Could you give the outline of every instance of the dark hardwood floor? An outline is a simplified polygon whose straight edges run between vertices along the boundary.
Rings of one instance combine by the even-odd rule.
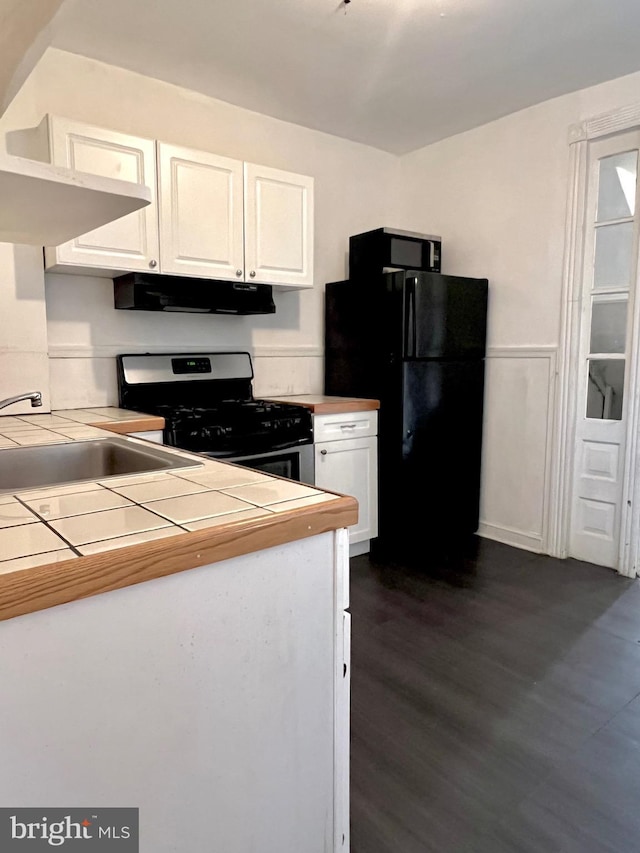
[[[361,853],[633,853],[640,851],[640,584],[593,565],[539,556],[484,540],[473,560],[418,569],[378,562],[366,555],[352,560],[352,852]]]

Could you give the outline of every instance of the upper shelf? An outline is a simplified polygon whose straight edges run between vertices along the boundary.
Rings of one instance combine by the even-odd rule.
[[[130,182],[96,176],[36,161],[0,153],[0,242],[21,243],[45,246],[56,246],[146,206],[151,202],[151,192],[148,187]]]

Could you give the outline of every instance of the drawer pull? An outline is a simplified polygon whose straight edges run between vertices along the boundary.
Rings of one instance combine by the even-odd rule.
[[[325,454],[326,456],[328,451],[326,449],[322,449],[320,452],[323,457]]]
[[[353,423],[349,424],[342,424],[340,427],[341,430],[352,430],[357,428],[357,424]]]

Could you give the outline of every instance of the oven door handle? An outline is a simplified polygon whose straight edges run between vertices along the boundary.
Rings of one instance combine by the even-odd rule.
[[[311,446],[313,441],[306,439],[293,442],[285,442],[278,444],[270,444],[268,447],[241,451],[236,450],[219,452],[215,451],[200,451],[201,454],[213,459],[219,459],[233,462],[236,459],[242,459],[265,456],[270,453],[307,446]]]

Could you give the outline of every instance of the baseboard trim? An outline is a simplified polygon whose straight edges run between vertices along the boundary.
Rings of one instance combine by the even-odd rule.
[[[349,556],[350,558],[358,556],[370,552],[370,540],[368,539],[356,543],[350,544],[349,549]]]
[[[481,537],[486,538],[536,553],[543,553],[543,543],[541,534],[527,533],[511,528],[495,525],[485,522],[480,522],[478,532]]]

